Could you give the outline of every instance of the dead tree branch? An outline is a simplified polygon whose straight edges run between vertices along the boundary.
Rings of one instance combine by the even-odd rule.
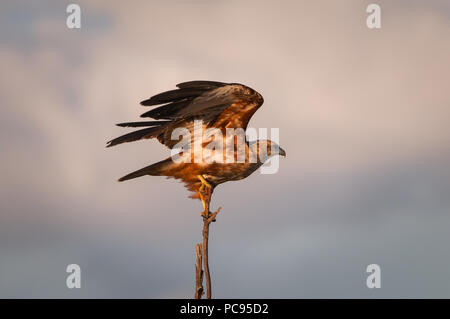
[[[204,290],[203,285],[203,280],[202,259],[202,245],[197,243],[196,248],[196,282],[195,299],[201,299]]]
[[[203,272],[206,279],[206,298],[210,300],[212,295],[211,288],[211,278],[209,268],[208,252],[209,230],[209,226],[211,222],[215,222],[217,214],[219,213],[221,209],[220,206],[213,214],[209,211],[212,192],[210,189],[206,189],[202,195],[205,203],[205,207],[203,219],[203,228],[202,232],[203,240],[202,246],[203,250],[199,252],[199,247],[201,244],[196,244],[196,289],[195,298],[200,299],[202,295],[198,293],[200,286],[203,294],[203,288],[202,284],[203,278]],[[201,268],[201,258],[203,258],[203,271]],[[200,260],[200,266],[198,265]]]

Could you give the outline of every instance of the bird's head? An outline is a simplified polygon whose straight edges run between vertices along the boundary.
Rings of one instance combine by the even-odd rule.
[[[257,151],[259,160],[264,163],[266,160],[273,156],[278,155],[285,157],[286,157],[286,151],[279,146],[276,142],[269,140],[258,140],[255,145],[257,146]]]
[[[262,95],[255,90],[247,86],[241,84],[235,83],[232,84],[238,86],[238,90],[234,93],[235,96],[241,99],[248,101],[250,100],[260,105],[262,105],[264,102]]]

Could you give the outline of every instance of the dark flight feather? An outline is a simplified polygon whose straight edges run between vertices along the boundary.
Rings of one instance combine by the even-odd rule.
[[[132,122],[120,123],[116,124],[117,126],[124,127],[144,127],[155,126],[165,124],[171,122],[169,121],[144,121],[142,122]]]
[[[184,89],[179,89],[167,91],[154,96],[149,99],[140,102],[141,105],[148,106],[156,105],[166,103],[178,101],[186,98],[195,97],[203,93],[205,89],[193,88],[182,88]]]
[[[161,133],[161,126],[156,126],[158,127],[152,127],[143,129],[126,134],[112,140],[107,143],[107,147],[111,147],[122,143],[136,141],[142,139],[147,139],[151,138],[156,137]]]
[[[186,107],[191,103],[192,99],[193,98],[188,98],[190,99],[187,99],[171,103],[160,106],[144,113],[143,113],[140,117],[146,118],[144,117],[149,117],[155,119],[172,119],[174,114],[175,114],[182,109]]]
[[[158,162],[150,165],[133,172],[122,177],[118,180],[120,182],[146,175],[150,175],[157,176],[162,175],[164,170],[171,165],[172,161],[171,158]]]
[[[227,85],[227,83],[212,81],[206,81],[199,80],[195,81],[190,81],[177,84],[176,86],[181,89],[184,88],[194,87],[197,88],[214,88],[223,86]]]

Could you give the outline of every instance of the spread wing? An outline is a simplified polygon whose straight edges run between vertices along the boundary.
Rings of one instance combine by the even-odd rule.
[[[149,117],[158,121],[152,121],[121,123],[116,125],[126,127],[146,127],[146,128],[126,134],[108,142],[108,147],[123,143],[143,139],[156,138],[163,144],[170,148],[180,141],[172,139],[172,132],[177,128],[183,128],[188,130],[192,137],[195,121],[201,121],[203,128],[215,127],[225,131],[226,128],[241,128],[245,130],[251,117],[263,103],[263,98],[258,92],[241,84],[206,81],[193,81],[177,84],[178,89],[160,93],[140,103],[145,106],[152,106],[161,105],[141,115],[141,117]]]

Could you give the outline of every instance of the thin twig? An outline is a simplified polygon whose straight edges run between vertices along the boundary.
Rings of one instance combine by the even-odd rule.
[[[201,195],[205,203],[203,221],[203,229],[202,233],[203,239],[203,253],[202,251],[204,273],[206,280],[206,298],[210,300],[212,295],[211,288],[211,278],[209,269],[208,252],[209,228],[209,223],[217,221],[215,219],[221,208],[219,207],[213,214],[209,210],[212,192],[211,188],[207,188]],[[197,264],[196,265],[196,293],[195,295],[196,299],[200,299],[202,294],[198,295],[198,289],[201,285],[203,293],[203,287],[201,282],[203,281],[203,276],[199,279],[198,271],[199,271]],[[201,280],[200,286],[198,280]],[[203,270],[200,274],[203,275]],[[198,256],[196,260],[198,263]],[[197,257],[199,254],[197,251]],[[196,247],[198,247],[198,243]],[[200,261],[201,264],[201,258]],[[199,296],[199,298],[196,297]]]
[[[207,294],[206,298],[211,299],[212,292],[211,291],[211,280],[209,268],[208,255],[208,251],[209,229],[209,224],[214,221],[216,216],[220,211],[220,207],[216,212],[208,214],[207,218],[204,218],[203,235],[203,243],[204,267],[206,282]]]
[[[202,245],[197,243],[196,248],[196,284],[195,295],[195,299],[201,299],[201,298],[203,294],[203,280],[202,259]]]

